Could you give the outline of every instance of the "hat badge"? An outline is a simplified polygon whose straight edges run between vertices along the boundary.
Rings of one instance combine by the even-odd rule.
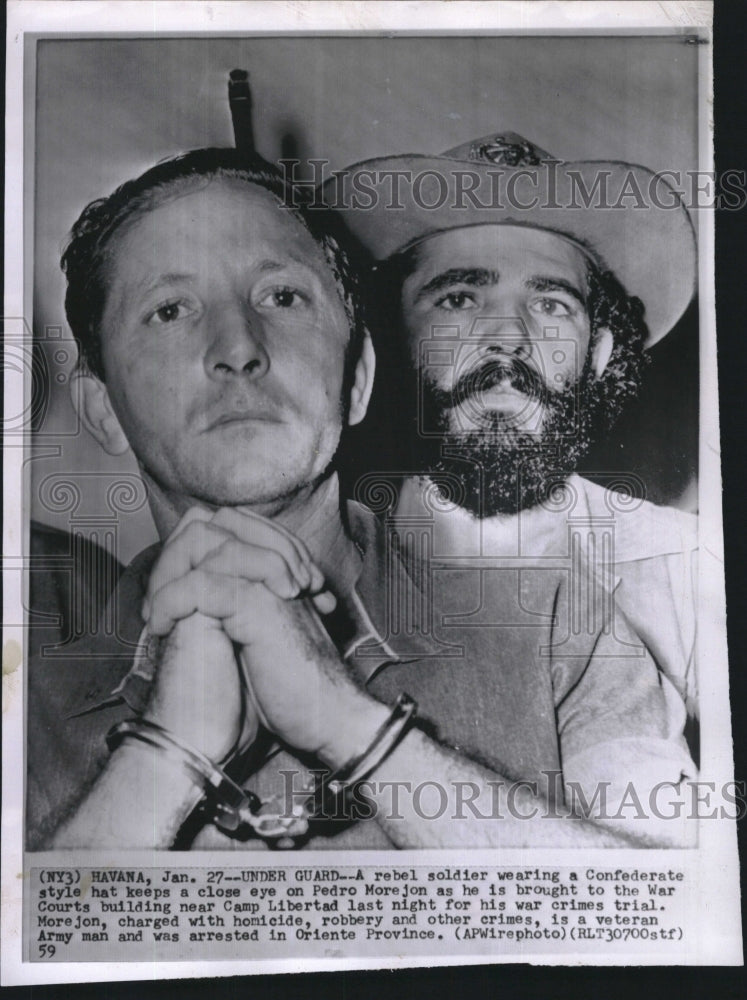
[[[513,167],[538,165],[541,161],[540,150],[529,141],[519,136],[499,134],[487,139],[482,139],[475,142],[469,147],[469,160],[485,160],[499,165]]]

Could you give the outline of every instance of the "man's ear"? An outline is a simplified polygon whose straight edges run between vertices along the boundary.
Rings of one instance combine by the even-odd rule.
[[[591,352],[591,366],[597,378],[601,377],[606,368],[611,356],[614,346],[614,339],[610,330],[605,327],[601,327],[595,332]]]
[[[373,387],[376,362],[374,350],[370,334],[367,330],[364,336],[355,370],[355,376],[351,391],[348,424],[352,426],[361,422],[366,414]]]
[[[78,373],[71,379],[71,391],[73,405],[83,425],[109,455],[121,455],[128,451],[130,446],[112,407],[106,387],[97,377],[84,373]]]

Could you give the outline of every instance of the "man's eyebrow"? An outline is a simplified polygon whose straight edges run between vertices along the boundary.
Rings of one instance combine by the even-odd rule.
[[[525,288],[539,292],[558,291],[563,291],[567,293],[577,300],[585,309],[586,305],[586,299],[582,292],[572,283],[562,278],[539,275],[535,275],[525,279]]]
[[[266,259],[259,264],[258,269],[261,272],[276,271],[288,266],[288,262],[282,262],[270,259]],[[290,259],[295,263],[300,263],[302,262],[294,258]]]
[[[192,273],[168,272],[156,276],[152,279],[138,283],[138,289],[144,294],[149,294],[165,286],[176,284],[193,282],[198,276]],[[308,261],[301,256],[289,253],[288,260],[282,261],[267,259],[260,262],[257,269],[261,272],[269,272],[281,270],[291,265],[299,265],[313,271]]]
[[[288,252],[288,256],[286,260],[280,261],[272,259],[263,260],[259,265],[257,269],[261,272],[281,270],[292,265],[299,265],[310,270],[314,270],[312,264],[307,257],[292,252]]]
[[[186,283],[193,281],[195,276],[192,274],[171,272],[157,275],[152,280],[148,280],[138,283],[138,287],[143,293],[148,294],[164,286],[173,284]]]
[[[423,297],[431,293],[436,292],[456,284],[463,284],[474,287],[479,287],[487,285],[496,285],[499,281],[499,272],[491,269],[471,267],[473,268],[452,268],[438,274],[431,279],[418,291],[415,301],[419,301]]]

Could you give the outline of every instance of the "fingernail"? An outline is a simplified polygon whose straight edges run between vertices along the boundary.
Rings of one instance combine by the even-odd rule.
[[[337,603],[336,597],[329,591],[325,591],[315,596],[314,601],[315,605],[320,613],[324,614],[328,614],[335,610]]]

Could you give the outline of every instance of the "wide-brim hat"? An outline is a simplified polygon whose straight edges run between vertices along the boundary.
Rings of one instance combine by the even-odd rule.
[[[513,132],[486,136],[437,155],[407,154],[366,160],[334,173],[321,189],[324,202],[341,214],[350,230],[377,260],[385,259],[443,230],[487,224],[527,226],[555,232],[577,244],[598,266],[612,271],[630,294],[642,299],[650,335],[646,347],[658,342],[676,324],[694,295],[696,276],[696,246],[692,223],[679,195],[664,176],[642,166],[618,161],[560,161]]]

